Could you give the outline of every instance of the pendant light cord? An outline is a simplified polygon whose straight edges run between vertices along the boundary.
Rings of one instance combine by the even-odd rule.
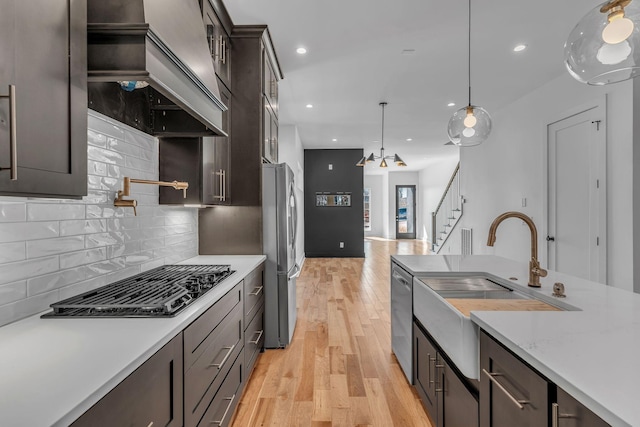
[[[384,116],[385,118],[384,113],[385,107],[387,103],[385,102],[381,102],[380,104],[382,107],[382,116],[381,135],[381,146],[382,144],[381,151],[381,156],[384,157]]]
[[[471,106],[471,0],[468,0],[468,84],[469,100],[468,105]]]

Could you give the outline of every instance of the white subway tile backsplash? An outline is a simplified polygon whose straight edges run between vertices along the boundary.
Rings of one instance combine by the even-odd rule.
[[[21,281],[3,285],[0,285],[0,306],[6,304],[21,300],[27,297],[27,288],[26,281]]]
[[[59,270],[59,260],[57,256],[53,256],[51,257],[41,258],[32,260],[28,260],[4,264],[0,265],[0,284],[5,284],[21,280],[28,279],[28,278],[53,272]]]
[[[26,208],[24,203],[19,203],[1,202],[0,200],[0,222],[12,222],[25,221],[26,217]]]
[[[27,203],[27,221],[45,221],[60,220],[81,219],[85,218],[86,212],[86,206],[83,204],[59,204],[43,203],[39,201],[36,203]]]
[[[46,309],[52,303],[165,264],[178,262],[197,255],[197,210],[158,205],[158,186],[133,184],[131,198],[139,201],[138,216],[134,216],[132,209],[115,208],[112,204],[117,190],[122,189],[123,177],[158,180],[158,140],[90,110],[88,136],[88,175],[89,195],[81,201],[76,200],[0,197],[0,326]]]
[[[66,236],[86,234],[99,233],[107,231],[107,220],[101,219],[84,219],[82,220],[77,220],[61,221],[59,225],[60,236]]]
[[[85,280],[87,277],[87,267],[79,267],[60,271],[42,276],[37,277],[27,280],[27,292],[28,296],[32,296],[36,295],[66,286],[70,284]]]
[[[26,242],[16,242],[14,243],[6,243],[0,244],[0,264],[23,260],[26,258]]]
[[[70,237],[61,237],[53,239],[40,240],[30,241],[26,242],[27,248],[27,258],[36,258],[84,249],[84,236],[72,236]]]
[[[54,237],[59,235],[59,222],[21,222],[19,223],[0,223],[0,243],[7,242],[16,242]]]
[[[68,253],[60,255],[60,265],[62,269],[66,269],[88,264],[107,259],[107,249],[103,247],[91,249]]]

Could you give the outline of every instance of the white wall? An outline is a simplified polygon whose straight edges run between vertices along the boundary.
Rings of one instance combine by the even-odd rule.
[[[395,219],[396,213],[396,185],[416,185],[416,230],[421,230],[423,225],[419,181],[419,174],[417,171],[405,172],[395,172],[389,171],[388,176],[388,192],[387,190],[388,200],[387,212],[388,216],[387,218],[388,234],[384,237],[395,239],[396,237],[396,223]]]
[[[547,266],[546,241],[546,164],[545,153],[547,124],[565,118],[569,112],[594,103],[606,96],[607,108],[607,180],[608,284],[629,290],[633,289],[633,242],[631,236],[633,217],[631,206],[633,165],[632,160],[633,82],[629,81],[603,87],[592,87],[578,83],[566,73],[499,111],[491,111],[494,125],[492,135],[481,146],[461,148],[461,194],[467,198],[461,225],[473,228],[473,254],[494,254],[522,261],[529,260],[529,230],[521,221],[509,220],[500,225],[497,242],[494,248],[486,247],[486,238],[490,224],[497,215],[507,210],[519,210],[532,217],[538,227],[540,255],[543,265]],[[520,206],[522,197],[527,197],[527,207]]]
[[[133,209],[115,208],[112,203],[117,190],[122,189],[122,180],[124,176],[153,180],[158,180],[158,140],[94,112],[90,111],[88,125],[88,195],[81,200],[33,199],[14,197],[0,197],[0,326],[46,309],[52,303],[162,265],[175,263],[198,254],[197,210],[158,205],[158,186],[132,184],[131,197],[138,201],[138,216],[133,216]]]
[[[281,163],[287,163],[294,173],[296,186],[296,194],[298,205],[298,226],[296,248],[296,253],[300,266],[304,258],[304,151],[300,137],[296,126],[292,125],[281,125],[279,128],[278,151],[278,161]]]
[[[419,196],[418,200],[421,200],[421,208],[422,226],[419,230],[418,238],[431,241],[432,214],[435,210],[451,177],[456,167],[460,157],[456,151],[456,155],[435,159],[424,169],[419,172]]]
[[[365,237],[373,236],[376,237],[381,237],[385,236],[384,229],[384,225],[387,220],[386,212],[384,209],[384,196],[387,190],[383,183],[384,179],[383,175],[364,175],[364,188],[370,188],[370,207],[371,231],[365,231]]]

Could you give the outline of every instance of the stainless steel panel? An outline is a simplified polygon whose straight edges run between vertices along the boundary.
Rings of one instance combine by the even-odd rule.
[[[391,272],[391,320],[392,342],[392,349],[409,382],[413,384],[412,356],[412,276],[394,263],[392,263]]]
[[[446,291],[504,291],[508,289],[482,276],[450,276],[448,277],[417,277],[420,281],[435,291],[443,290]]]

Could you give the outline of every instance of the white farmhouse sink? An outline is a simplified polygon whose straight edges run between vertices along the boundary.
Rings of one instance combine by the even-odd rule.
[[[466,274],[457,273],[450,275],[425,276],[413,277],[413,309],[414,315],[421,323],[463,374],[470,379],[479,379],[479,327],[446,300],[446,298],[499,299],[536,299],[563,310],[577,310],[576,308],[513,283],[486,273],[470,273]]]

